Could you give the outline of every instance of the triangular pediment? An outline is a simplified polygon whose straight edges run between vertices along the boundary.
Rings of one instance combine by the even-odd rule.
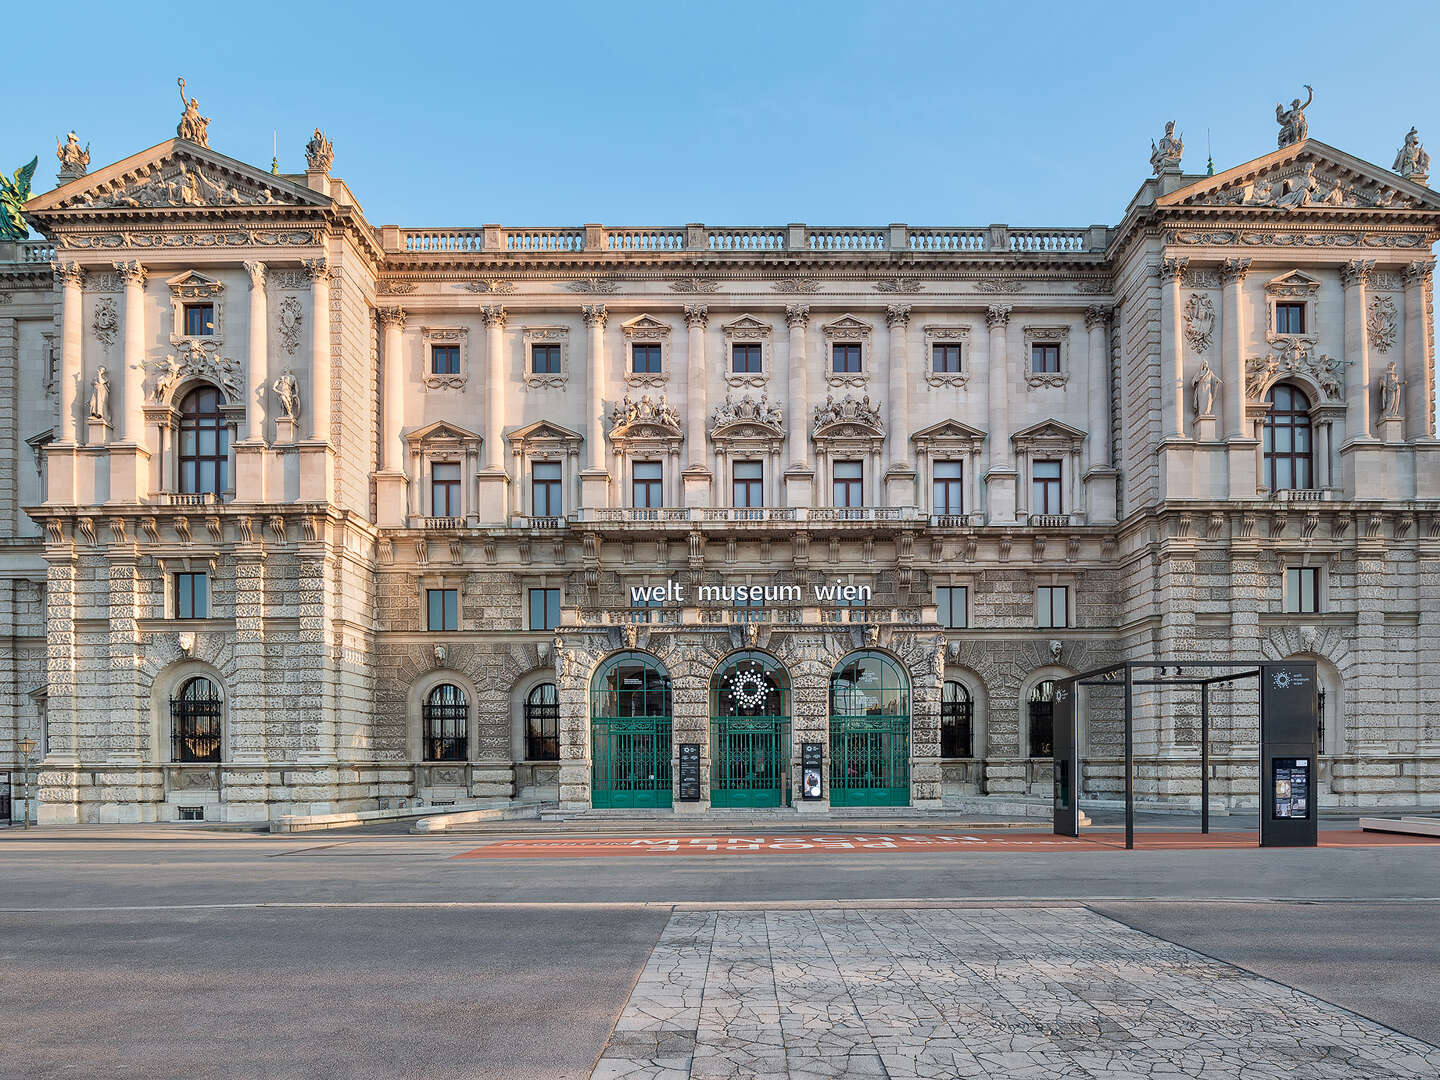
[[[916,432],[912,436],[912,440],[921,441],[945,439],[968,440],[982,440],[986,438],[986,433],[954,419],[947,419]]]
[[[768,335],[773,330],[770,323],[747,313],[732,321],[721,325],[722,332],[727,335],[743,334],[748,335]]]
[[[413,442],[436,442],[451,441],[463,443],[468,442],[478,442],[482,439],[480,435],[450,422],[436,421],[407,433],[406,438]]]
[[[223,284],[216,279],[195,270],[188,270],[166,280],[165,284],[173,290],[190,289],[205,289],[218,291],[223,288]]]
[[[1048,419],[1016,432],[1012,436],[1012,440],[1040,440],[1045,439],[1076,440],[1085,438],[1085,432],[1052,418]]]
[[[644,336],[648,337],[670,335],[672,328],[669,323],[656,318],[648,313],[643,313],[622,323],[622,331],[628,336]]]
[[[39,213],[55,210],[123,210],[167,208],[246,206],[331,207],[331,199],[309,188],[178,137],[76,179],[29,200],[26,212]]]
[[[1321,284],[1320,280],[1297,269],[1285,273],[1269,280],[1266,284],[1267,291],[1276,290],[1283,290],[1297,292],[1313,292],[1318,290]]]
[[[860,319],[849,313],[845,313],[837,319],[825,324],[822,329],[824,334],[829,338],[853,336],[868,338],[872,332],[872,327],[870,323]]]
[[[1156,199],[1157,208],[1216,207],[1250,207],[1283,211],[1351,209],[1440,209],[1440,195],[1399,175],[1312,139],[1292,145],[1172,191]]]
[[[518,429],[508,434],[507,439],[515,443],[538,440],[583,441],[583,437],[579,433],[547,420],[539,420]]]

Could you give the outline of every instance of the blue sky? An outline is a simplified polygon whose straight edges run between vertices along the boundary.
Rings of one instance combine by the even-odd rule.
[[[1149,143],[1172,117],[1185,137],[1187,170],[1203,171],[1210,128],[1217,171],[1275,148],[1274,105],[1315,86],[1310,135],[1387,167],[1410,124],[1440,153],[1440,98],[1433,60],[1440,10],[1434,3],[1220,5],[1082,4],[804,3],[535,3],[510,5],[316,4],[202,6],[66,5],[63,27],[47,4],[6,15],[8,50],[0,81],[8,106],[0,131],[0,167],[9,172],[38,152],[37,192],[53,185],[55,137],[74,126],[99,167],[173,136],[180,105],[175,79],[183,73],[210,124],[214,149],[266,167],[277,128],[282,172],[303,168],[302,146],[314,125],[324,127],[336,144],[335,174],[348,180],[373,224],[768,224],[800,220],[811,224],[1072,225],[1115,222],[1148,170]]]

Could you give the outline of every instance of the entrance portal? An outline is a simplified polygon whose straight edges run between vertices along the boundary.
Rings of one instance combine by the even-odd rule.
[[[845,658],[832,674],[830,686],[830,796],[831,806],[909,806],[910,702],[908,679],[898,663],[881,653],[864,652]]]
[[[717,807],[777,807],[789,805],[790,724],[788,680],[782,667],[764,653],[749,651],[736,654],[718,668],[711,682],[711,805]]]
[[[602,663],[592,682],[591,718],[592,754],[592,805],[596,808],[663,808],[672,806],[672,698],[670,677],[656,659],[642,652],[619,653]]]

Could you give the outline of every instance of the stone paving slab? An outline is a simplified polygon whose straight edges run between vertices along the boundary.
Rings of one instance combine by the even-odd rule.
[[[962,908],[680,911],[672,916],[650,957],[592,1077],[596,1080],[735,1080],[743,1078],[937,1080],[983,1076],[1017,1080],[1258,1080],[1291,1076],[1300,1080],[1431,1080],[1440,1075],[1440,1050],[1308,995],[1080,908]]]

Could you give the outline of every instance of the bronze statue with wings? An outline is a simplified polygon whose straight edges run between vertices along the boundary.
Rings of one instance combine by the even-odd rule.
[[[30,195],[32,178],[38,164],[38,157],[15,171],[12,178],[0,173],[0,240],[20,240],[28,237],[29,229],[24,217],[24,206]]]

